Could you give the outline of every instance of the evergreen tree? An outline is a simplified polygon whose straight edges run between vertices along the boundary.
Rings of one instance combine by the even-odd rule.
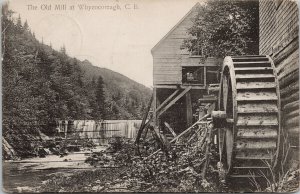
[[[97,106],[98,111],[99,115],[99,117],[97,118],[104,119],[105,119],[106,115],[105,108],[105,102],[104,85],[103,78],[100,76],[99,76],[97,81],[97,85],[95,93]]]
[[[66,54],[66,50],[65,45],[63,45],[60,50],[61,53]]]
[[[26,20],[23,27],[24,30],[27,31],[29,30],[29,26],[28,25],[27,20]]]
[[[21,33],[23,29],[21,20],[20,13],[17,19],[16,28],[18,33]]]

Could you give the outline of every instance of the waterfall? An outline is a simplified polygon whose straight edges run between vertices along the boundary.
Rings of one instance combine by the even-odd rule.
[[[67,121],[58,121],[58,125],[57,127],[59,132],[64,134],[66,139],[71,134],[76,134],[80,138],[84,138],[91,139],[95,143],[103,145],[108,143],[109,139],[112,137],[124,137],[130,139],[134,139],[140,126],[142,122],[141,120],[106,120],[102,121],[88,120],[81,120]],[[72,126],[72,129],[69,127]]]

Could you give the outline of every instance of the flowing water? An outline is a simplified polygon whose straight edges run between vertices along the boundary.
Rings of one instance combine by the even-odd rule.
[[[52,175],[57,175],[61,174],[65,175],[68,174],[72,174],[81,170],[93,170],[94,167],[84,162],[89,155],[89,153],[96,152],[106,149],[106,146],[97,146],[97,147],[88,151],[75,152],[63,157],[61,157],[54,155],[49,155],[44,158],[33,158],[15,161],[3,161],[3,187],[6,192],[29,192],[38,187],[42,185],[44,181],[48,180]]]
[[[48,155],[44,158],[33,158],[15,161],[3,161],[3,187],[5,192],[30,192],[39,187],[53,175],[68,174],[73,174],[81,170],[93,170],[94,167],[84,162],[89,155],[89,153],[96,152],[106,149],[106,146],[97,146],[95,149],[89,150],[82,148],[83,151],[70,153],[66,156],[62,157],[54,155]],[[108,120],[100,122],[89,120],[77,120],[73,121],[59,121],[57,129],[67,139],[70,132],[78,134],[80,138],[90,139],[99,145],[103,145],[107,144],[110,138],[116,136],[123,137],[131,139],[135,138],[137,131],[141,124],[141,120]]]

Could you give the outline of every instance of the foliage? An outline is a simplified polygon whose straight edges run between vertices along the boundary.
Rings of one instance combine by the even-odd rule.
[[[215,149],[211,149],[209,156],[211,160],[207,170],[207,175],[204,179],[202,174],[205,163],[205,151],[206,147],[204,143],[195,140],[184,146],[178,145],[169,150],[167,155],[162,151],[152,157],[146,159],[135,156],[134,155],[135,148],[133,143],[120,138],[117,138],[111,142],[109,148],[97,157],[96,156],[92,162],[90,158],[88,162],[95,166],[95,160],[99,164],[101,160],[107,159],[108,155],[112,158],[106,164],[110,163],[121,168],[125,166],[131,169],[120,176],[121,182],[125,184],[127,189],[131,191],[142,192],[206,192],[218,191],[218,188],[215,180],[218,180],[218,175],[213,167],[216,166],[217,159],[215,158],[216,154]],[[194,139],[203,139],[203,134],[198,132],[198,136]],[[120,183],[110,182],[111,187],[112,186]],[[186,139],[190,139],[191,134],[187,135]]]
[[[254,0],[253,1],[225,0],[210,0],[198,7],[198,13],[193,21],[193,26],[188,31],[189,37],[184,42],[182,48],[186,49],[193,54],[200,55],[218,57],[222,58],[228,55],[245,55],[258,54],[259,26],[258,1]]]

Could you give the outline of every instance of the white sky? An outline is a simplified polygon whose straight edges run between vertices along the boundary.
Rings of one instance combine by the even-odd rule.
[[[9,5],[12,10],[20,14],[23,22],[27,19],[29,26],[39,40],[43,38],[45,45],[52,43],[52,47],[57,50],[64,44],[68,54],[81,60],[87,59],[92,62],[94,66],[104,67],[118,72],[134,80],[147,86],[153,86],[152,72],[153,68],[152,56],[150,50],[196,3],[199,0],[21,0],[11,0]],[[79,4],[103,6],[106,5],[119,5],[122,10],[104,10],[80,11],[78,6]],[[55,5],[65,4],[68,10],[55,10]],[[37,10],[29,10],[27,5],[33,5],[37,6]],[[40,10],[46,6],[42,5],[51,5],[51,10]],[[75,10],[69,10],[71,5],[74,5]],[[134,3],[139,9],[133,9]],[[131,9],[125,9],[126,4]]]

